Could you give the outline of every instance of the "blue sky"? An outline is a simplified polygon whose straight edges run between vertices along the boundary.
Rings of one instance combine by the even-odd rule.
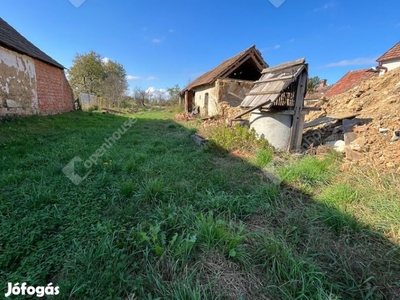
[[[200,75],[216,66],[224,60],[255,44],[270,66],[302,57],[308,59],[310,75],[328,79],[328,84],[334,83],[348,71],[370,67],[376,65],[375,60],[400,40],[400,0],[377,1],[355,0],[301,0],[288,0],[276,7],[283,0],[200,0],[173,0],[169,1],[151,0],[87,0],[77,7],[82,0],[63,0],[1,0],[1,17],[37,46],[69,69],[76,53],[83,54],[92,50],[122,64],[126,69],[131,89],[137,86],[144,88],[153,87],[157,89],[171,87],[177,84],[183,87]]]

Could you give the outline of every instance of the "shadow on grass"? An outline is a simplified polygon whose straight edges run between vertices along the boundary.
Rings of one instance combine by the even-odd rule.
[[[83,159],[75,164],[77,174],[83,177],[89,170],[83,164],[129,117],[77,112],[58,116],[30,118],[15,120],[0,128],[1,176],[0,212],[2,220],[0,235],[0,282],[25,282],[34,286],[44,286],[51,282],[60,286],[60,299],[253,299],[398,299],[400,295],[400,263],[399,248],[382,234],[345,211],[347,201],[359,201],[353,193],[348,193],[346,188],[329,191],[330,178],[320,179],[331,166],[327,163],[316,172],[300,168],[279,185],[273,183],[263,170],[244,160],[230,155],[218,147],[198,147],[191,141],[190,136],[195,130],[187,128],[169,119],[170,115],[160,112],[139,113],[135,124],[90,166],[90,173],[78,186],[68,180],[62,170],[76,155]],[[307,189],[295,188],[295,180],[307,182]]]

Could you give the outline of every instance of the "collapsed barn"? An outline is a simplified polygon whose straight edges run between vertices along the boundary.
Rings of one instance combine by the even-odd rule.
[[[212,116],[218,114],[218,103],[226,101],[230,106],[235,107],[239,106],[248,92],[252,89],[254,82],[260,78],[262,70],[268,67],[261,54],[254,45],[225,61],[215,68],[205,73],[196,79],[183,89],[181,95],[181,100],[184,104],[186,112],[196,111],[204,116]]]

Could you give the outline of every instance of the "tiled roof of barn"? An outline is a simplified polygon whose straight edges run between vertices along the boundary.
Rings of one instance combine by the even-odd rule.
[[[260,76],[263,69],[268,67],[268,64],[263,60],[261,53],[255,48],[255,44],[253,46],[226,60],[216,67],[205,73],[190,83],[184,90],[189,90],[196,87],[213,83],[213,82],[219,78],[224,78],[229,75],[232,70],[248,59],[252,58],[257,61],[256,63],[259,67]]]
[[[64,69],[66,68],[53,59],[30,42],[9,24],[0,17],[0,46],[29,56],[37,59],[54,66],[58,68]]]

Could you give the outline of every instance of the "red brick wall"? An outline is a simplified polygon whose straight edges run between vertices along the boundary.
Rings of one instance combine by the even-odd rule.
[[[53,114],[71,111],[74,109],[73,94],[72,90],[65,76],[64,71],[51,65],[35,59],[36,78],[37,86],[37,93],[39,113],[42,114]]]

